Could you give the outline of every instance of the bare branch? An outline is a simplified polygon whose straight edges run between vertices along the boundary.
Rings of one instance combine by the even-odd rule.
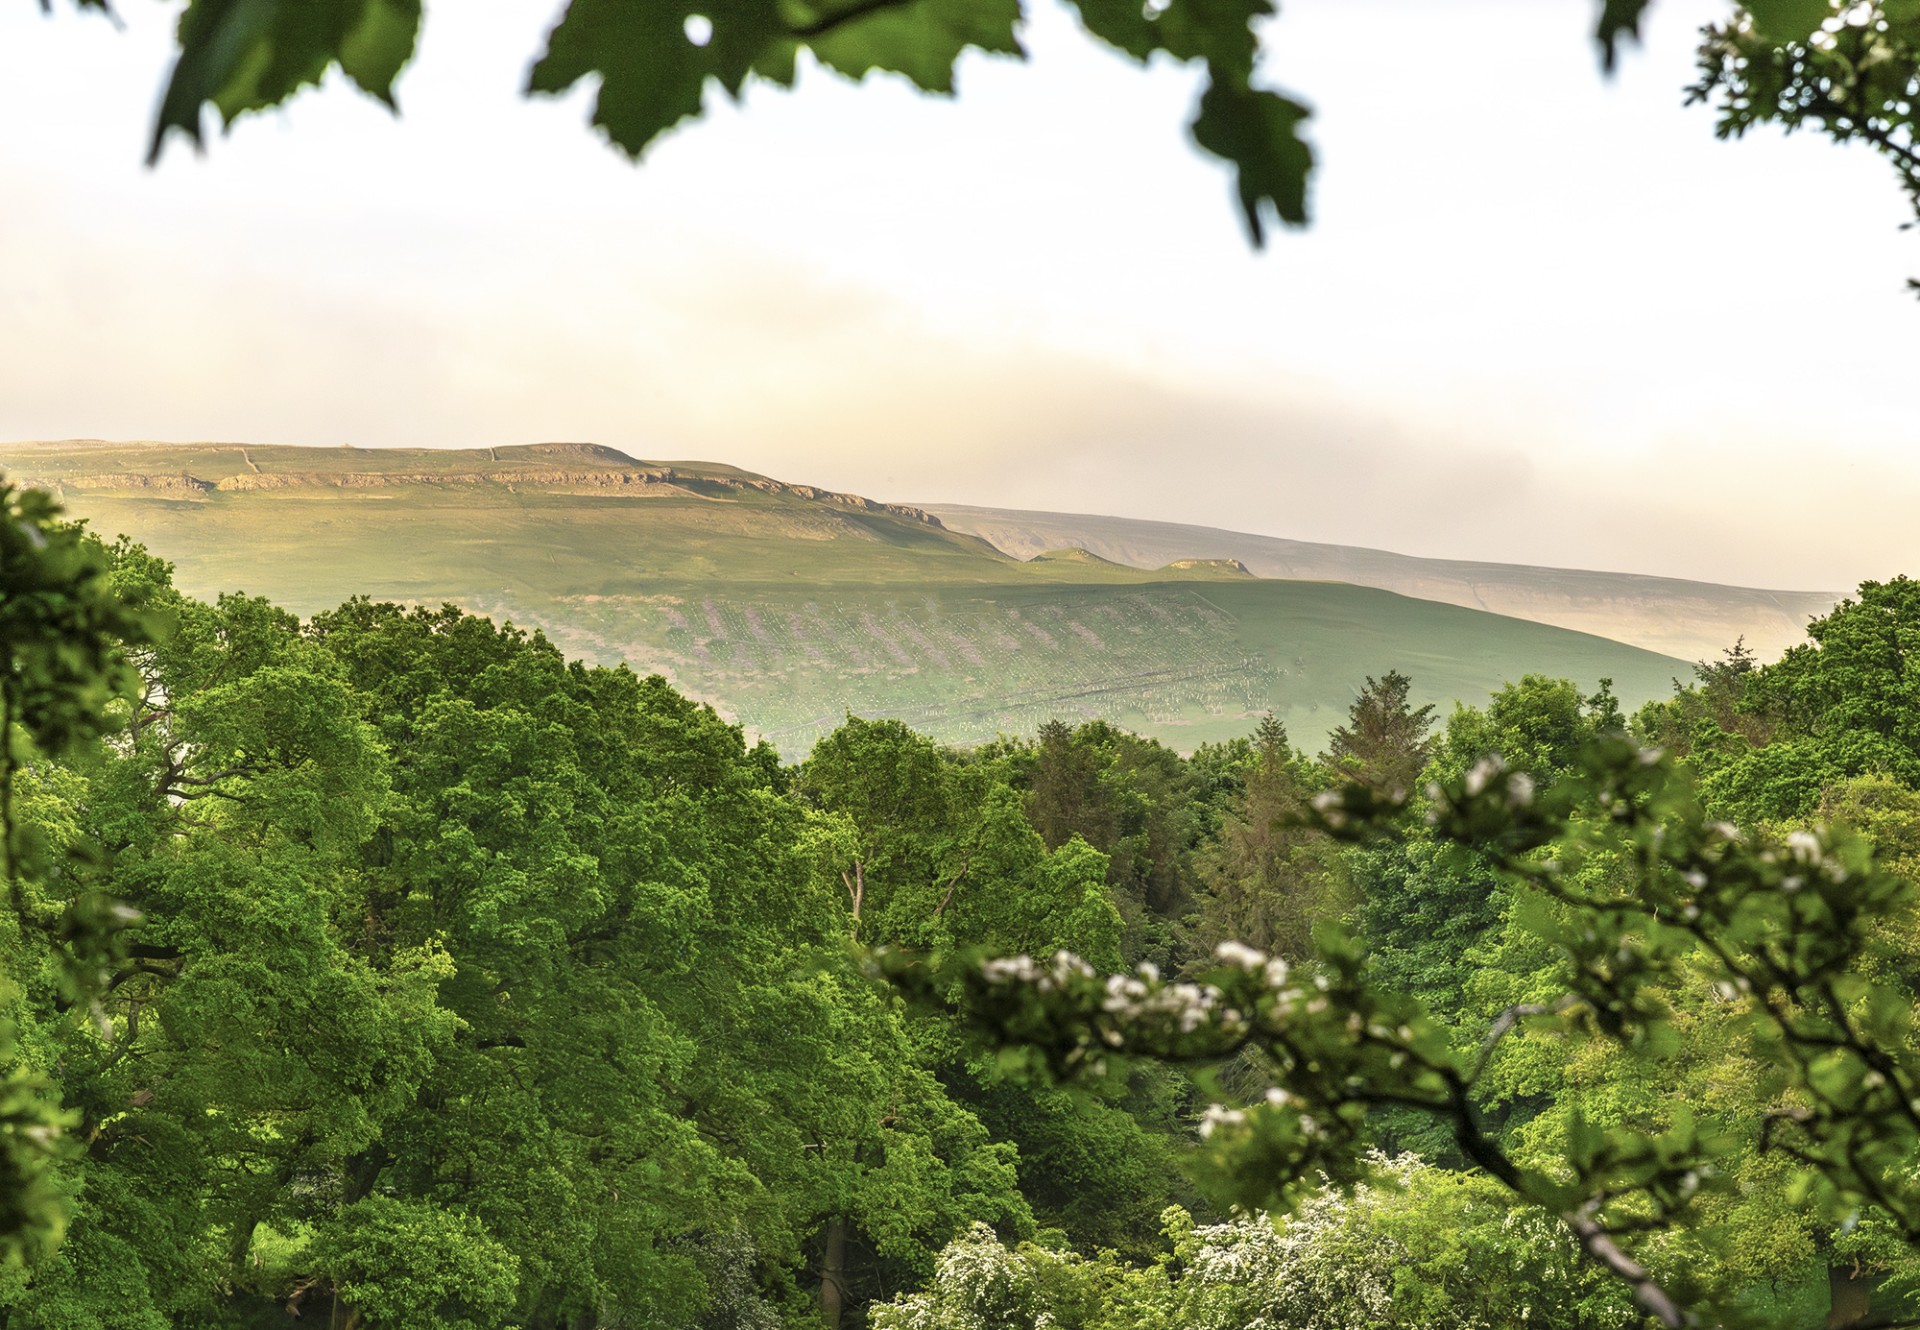
[[[1699,1324],[1697,1318],[1685,1310],[1664,1290],[1647,1270],[1618,1247],[1609,1230],[1583,1210],[1560,1216],[1588,1256],[1631,1287],[1637,1304],[1668,1330],[1684,1330]]]
[[[124,1034],[117,1042],[112,1053],[102,1065],[93,1072],[94,1076],[103,1075],[121,1061],[131,1049],[138,1036],[138,1022],[141,1006],[139,998],[135,998],[130,1002]]]
[[[960,867],[949,880],[942,898],[934,912],[934,918],[940,918],[951,903],[958,885],[966,875],[970,864],[970,855],[963,857]]]
[[[1511,1006],[1502,1011],[1492,1024],[1471,1072],[1466,1079],[1470,1082],[1478,1081],[1498,1043],[1518,1026],[1521,1021],[1533,1017],[1560,1014],[1579,1004],[1582,999],[1573,994],[1566,994],[1551,1004],[1522,1004]]]

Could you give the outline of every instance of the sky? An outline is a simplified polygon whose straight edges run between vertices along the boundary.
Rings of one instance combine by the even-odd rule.
[[[951,502],[1144,517],[1437,556],[1641,572],[1804,590],[1919,571],[1920,432],[1915,425],[1920,309],[1903,284],[1920,270],[1920,237],[1884,164],[1811,135],[1716,142],[1710,112],[1681,106],[1695,32],[1726,0],[1657,0],[1645,42],[1609,80],[1593,58],[1588,0],[1291,0],[1266,32],[1263,78],[1314,107],[1314,225],[1248,247],[1225,170],[1185,139],[1198,74],[1166,60],[1144,69],[1082,37],[1063,5],[1031,0],[1027,62],[969,54],[953,101],[804,68],[796,92],[758,86],[738,106],[720,94],[634,166],[588,129],[585,94],[527,102],[517,93],[557,6],[528,0],[430,4],[418,62],[401,78],[399,119],[337,80],[194,151],[176,141],[153,171],[141,166],[177,6],[122,0],[123,24],[18,4],[0,14],[0,436],[446,447],[589,439],[649,460],[699,458],[904,503]]]

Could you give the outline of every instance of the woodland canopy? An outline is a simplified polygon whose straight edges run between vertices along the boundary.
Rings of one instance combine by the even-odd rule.
[[[1244,739],[1183,755],[1097,722],[953,752],[893,721],[852,718],[795,766],[655,678],[570,662],[542,638],[465,614],[354,601],[304,622],[256,598],[188,599],[158,559],[61,524],[43,494],[8,491],[0,568],[6,872],[0,1323],[12,1327],[271,1326],[314,1315],[357,1326],[1004,1327],[1911,1325],[1920,1270],[1920,1059],[1913,1053],[1920,739],[1912,724],[1920,586],[1868,583],[1773,665],[1736,649],[1631,718],[1601,689],[1531,675],[1435,723],[1393,671],[1365,681],[1326,755],[1304,756],[1270,718]]]

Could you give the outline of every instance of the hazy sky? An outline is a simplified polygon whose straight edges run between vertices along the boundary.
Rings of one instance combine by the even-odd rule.
[[[201,159],[177,142],[156,172],[140,168],[175,5],[122,0],[127,27],[16,3],[0,17],[0,439],[91,437],[453,447],[588,438],[646,458],[705,458],[884,498],[1119,513],[1437,555],[1610,568],[1812,589],[1920,570],[1919,304],[1901,289],[1920,254],[1891,174],[1877,159],[1808,136],[1716,143],[1709,112],[1680,107],[1695,26],[1717,14],[1715,0],[1658,0],[1648,43],[1608,82],[1592,59],[1589,0],[1292,0],[1268,35],[1268,77],[1315,106],[1316,225],[1248,251],[1222,169],[1184,140],[1196,76],[1169,63],[1145,71],[1079,37],[1063,8],[1035,0],[1030,63],[968,57],[957,103],[805,70],[798,94],[763,88],[676,132],[635,168],[584,129],[585,100],[524,102],[515,93],[556,6],[493,0],[431,5],[419,64],[400,83],[401,120],[339,85],[243,125]]]

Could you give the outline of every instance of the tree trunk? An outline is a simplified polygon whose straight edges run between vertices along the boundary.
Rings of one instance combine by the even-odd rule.
[[[845,1218],[836,1216],[827,1222],[821,1268],[820,1305],[823,1322],[827,1330],[840,1330],[846,1299],[845,1273],[846,1261],[847,1227]]]
[[[354,1203],[370,1195],[380,1175],[393,1158],[381,1143],[375,1142],[366,1150],[349,1158],[345,1163],[344,1198],[347,1204]]]
[[[864,866],[860,859],[854,858],[851,874],[843,870],[842,877],[850,896],[852,921],[856,938],[859,930],[864,896]]]
[[[1830,1308],[1825,1330],[1838,1330],[1864,1322],[1870,1313],[1872,1288],[1875,1281],[1861,1273],[1857,1265],[1829,1265]]]

